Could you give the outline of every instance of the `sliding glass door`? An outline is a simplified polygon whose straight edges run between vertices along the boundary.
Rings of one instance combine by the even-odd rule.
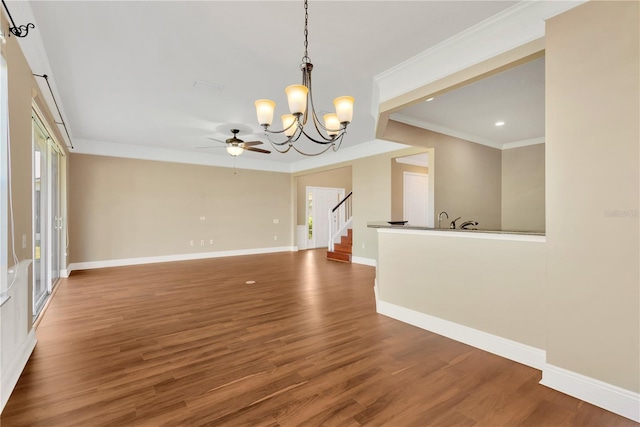
[[[52,139],[49,133],[38,117],[34,112],[33,119],[33,217],[33,237],[34,241],[33,266],[34,270],[33,279],[33,312],[35,317],[40,313],[60,276],[61,265],[60,260],[62,236],[63,220],[60,210],[61,183],[60,178],[61,151]]]

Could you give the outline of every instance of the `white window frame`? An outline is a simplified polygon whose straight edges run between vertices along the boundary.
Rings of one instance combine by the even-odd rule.
[[[8,202],[9,182],[9,170],[8,147],[9,142],[8,117],[8,90],[7,77],[8,71],[6,62],[4,55],[0,55],[0,163],[0,305],[10,298],[6,294],[8,287],[8,244],[9,222],[9,206]]]

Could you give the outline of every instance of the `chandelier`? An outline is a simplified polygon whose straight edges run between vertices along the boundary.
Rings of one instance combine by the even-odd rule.
[[[313,66],[308,55],[308,0],[304,0],[305,15],[304,28],[304,53],[300,67],[302,74],[302,84],[289,85],[285,90],[287,97],[290,114],[281,115],[283,130],[270,130],[273,119],[276,102],[266,99],[260,99],[255,102],[256,111],[259,124],[264,128],[265,134],[275,150],[281,153],[286,153],[292,148],[301,154],[308,156],[313,156],[321,154],[331,148],[334,152],[339,149],[348,125],[352,120],[354,98],[350,96],[342,96],[334,99],[335,113],[324,114],[322,123],[318,118],[314,104],[311,80],[311,74]],[[319,152],[311,153],[305,152],[299,147],[294,144],[303,136],[314,143],[324,146]],[[286,139],[279,141],[274,141],[269,134],[284,134]],[[315,128],[314,136],[310,135],[309,129]]]

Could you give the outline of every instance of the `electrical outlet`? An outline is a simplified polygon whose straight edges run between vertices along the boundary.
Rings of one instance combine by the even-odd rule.
[[[201,240],[201,246],[204,246],[205,244],[205,240]]]
[[[26,249],[27,247],[27,236],[26,234],[22,234],[22,249]]]
[[[194,241],[192,240],[190,240],[190,246],[194,246]]]
[[[276,235],[274,235],[274,241],[277,241],[278,240],[278,236]]]
[[[365,243],[362,243],[362,249],[365,249]]]
[[[206,219],[205,216],[200,216],[200,220],[203,221]]]
[[[279,219],[273,219],[273,223],[275,224],[279,224]]]
[[[214,244],[214,240],[212,239],[210,239],[210,245],[213,245]]]

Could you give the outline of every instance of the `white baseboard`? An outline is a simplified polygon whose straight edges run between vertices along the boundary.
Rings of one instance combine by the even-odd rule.
[[[64,269],[60,270],[60,278],[68,278],[69,276],[69,271],[70,273],[69,267],[66,269]]]
[[[259,254],[297,251],[296,246],[284,246],[280,247],[261,248],[251,249],[223,251],[199,253],[171,255],[163,256],[122,259],[72,263],[67,267],[68,274],[75,270],[81,270],[114,267],[136,265],[167,262],[203,259],[235,256]]]
[[[541,384],[617,414],[640,423],[640,394],[570,371],[546,363],[543,368],[543,374]]]
[[[462,325],[413,310],[396,305],[377,299],[377,312],[387,316],[435,333],[517,362],[541,370],[545,364],[546,358],[546,351],[485,332]]]
[[[377,263],[376,259],[373,259],[361,257],[352,256],[352,263],[366,265],[374,267],[376,267]]]
[[[16,356],[7,369],[2,371],[2,380],[0,386],[0,413],[2,412],[24,369],[35,347],[37,342],[35,334],[35,328],[32,328],[23,344],[16,354]]]

